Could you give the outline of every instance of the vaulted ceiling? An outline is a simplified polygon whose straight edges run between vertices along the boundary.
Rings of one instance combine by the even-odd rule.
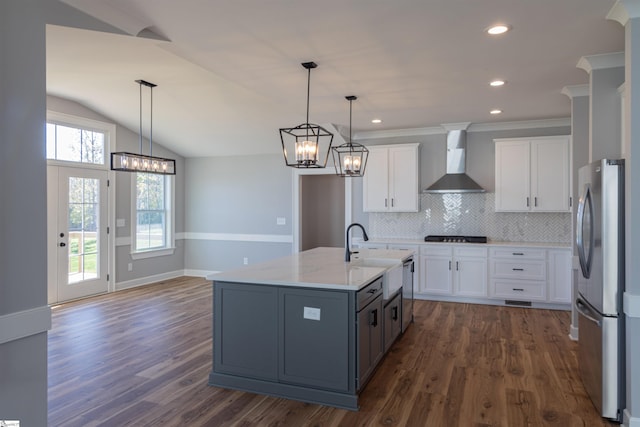
[[[239,0],[233,1],[173,0],[63,0],[70,5],[121,29],[123,35],[53,26],[47,28],[47,93],[79,102],[137,132],[139,119],[138,78],[158,84],[154,92],[154,140],[186,157],[275,153],[280,149],[278,128],[295,126],[305,121],[307,72],[299,63],[313,60],[319,65],[311,74],[310,122],[334,125],[344,133],[349,121],[348,95],[359,96],[353,105],[353,132],[359,136],[380,130],[427,128],[453,122],[491,123],[570,117],[570,100],[560,92],[564,86],[588,83],[589,75],[575,66],[581,57],[624,50],[624,30],[618,23],[605,19],[614,0],[323,0]],[[507,23],[512,30],[499,36],[489,36],[484,29],[496,23]],[[489,82],[499,77],[507,82],[503,87],[490,87]],[[504,111],[499,116],[488,113],[494,107]],[[375,117],[384,120],[379,124],[370,123]]]

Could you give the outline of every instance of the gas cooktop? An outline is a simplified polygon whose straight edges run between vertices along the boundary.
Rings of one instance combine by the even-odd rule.
[[[432,242],[455,243],[487,243],[487,236],[464,236],[442,235],[429,235],[425,237],[425,242]]]

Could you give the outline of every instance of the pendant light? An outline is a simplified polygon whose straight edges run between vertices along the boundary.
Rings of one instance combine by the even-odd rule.
[[[309,123],[309,111],[310,79],[311,69],[316,68],[317,64],[313,62],[306,62],[301,64],[308,72],[307,99],[306,122],[293,128],[280,128],[280,134],[285,162],[287,166],[298,168],[325,168],[334,135],[319,125]]]
[[[167,175],[176,175],[175,160],[166,158],[154,157],[152,150],[153,95],[153,88],[158,85],[142,80],[134,81],[139,84],[140,94],[139,98],[140,106],[139,137],[139,154],[124,152],[115,152],[111,153],[111,170],[130,172],[140,172]],[[150,110],[149,133],[149,155],[144,155],[142,151],[143,142],[142,129],[142,94],[143,86],[150,88]]]
[[[352,102],[358,98],[352,95],[344,97],[349,101],[349,138],[348,142],[333,148],[332,151],[334,163],[337,175],[343,177],[361,177],[364,175],[369,152],[367,148],[360,144],[352,142]]]

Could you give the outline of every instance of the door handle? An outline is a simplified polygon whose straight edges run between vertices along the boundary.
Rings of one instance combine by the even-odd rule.
[[[378,311],[379,310],[375,309],[371,311],[370,312],[370,322],[369,324],[374,327],[376,327],[378,324]]]
[[[583,316],[587,319],[593,322],[599,327],[601,327],[601,322],[597,319],[590,315],[590,314],[586,312],[590,309],[582,302],[580,298],[577,298],[575,304],[576,310]]]
[[[65,247],[66,245],[66,243],[64,242],[60,242],[59,245],[61,247]]]
[[[392,309],[392,318],[393,320],[397,320],[398,318],[398,307],[396,306],[395,305]]]

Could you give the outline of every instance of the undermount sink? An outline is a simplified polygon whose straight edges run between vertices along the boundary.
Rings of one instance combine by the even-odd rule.
[[[403,266],[402,261],[397,259],[373,258],[357,258],[358,254],[354,253],[350,263],[355,266],[368,267],[382,268],[386,269],[383,275],[383,282],[382,286],[383,290],[383,299],[387,300],[401,288],[403,281],[402,282]]]

